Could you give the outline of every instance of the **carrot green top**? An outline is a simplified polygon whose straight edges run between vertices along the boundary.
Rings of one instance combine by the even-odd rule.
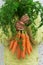
[[[12,35],[15,35],[17,33],[15,25],[17,20],[21,18],[21,16],[24,16],[22,15],[27,14],[29,17],[30,18],[28,24],[25,24],[25,26],[28,26],[32,24],[33,23],[34,25],[34,21],[37,17],[40,12],[41,18],[41,23],[39,27],[43,25],[43,6],[38,2],[40,1],[33,2],[33,0],[2,0],[6,2],[5,3],[2,7],[1,9],[0,7],[0,29],[2,26],[2,29],[7,36],[8,34],[8,30],[9,26],[12,33]],[[29,24],[29,22],[30,22],[30,23]],[[35,27],[34,28],[35,30]]]

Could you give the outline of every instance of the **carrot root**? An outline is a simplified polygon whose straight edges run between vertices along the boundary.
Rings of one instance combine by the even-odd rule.
[[[12,49],[14,43],[13,39],[10,43],[9,49]]]
[[[17,46],[17,40],[16,42],[15,40],[14,45],[11,51],[12,51],[12,54],[14,54],[16,50]]]
[[[29,37],[26,33],[26,38],[27,50],[28,54],[30,55],[30,54],[32,50],[31,41],[30,43]]]
[[[18,44],[17,51],[17,58],[20,59],[21,55],[21,51],[19,46]]]
[[[25,47],[26,49],[25,44],[25,34],[23,32],[21,36],[22,38],[22,45],[23,49],[21,53],[22,58],[25,58]]]

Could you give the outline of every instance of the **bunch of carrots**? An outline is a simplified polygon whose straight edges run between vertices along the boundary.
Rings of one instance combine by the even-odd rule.
[[[22,32],[18,32],[14,40],[11,41],[10,44],[9,48],[11,51],[13,55],[16,51],[17,53],[17,58],[20,59],[22,57],[24,59],[26,54],[27,54],[28,52],[29,56],[32,51],[32,47],[29,37],[27,33],[22,33],[24,32],[20,33]],[[19,43],[21,39],[22,39],[21,43]],[[22,48],[21,49],[21,47],[22,47]]]

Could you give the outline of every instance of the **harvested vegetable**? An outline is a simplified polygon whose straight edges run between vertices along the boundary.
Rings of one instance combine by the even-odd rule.
[[[18,44],[17,51],[17,58],[20,59],[21,57],[21,50]]]
[[[13,39],[10,43],[10,45],[9,49],[13,49],[12,48],[14,44],[14,40]]]
[[[32,50],[31,41],[30,43],[29,37],[26,33],[26,40],[27,50],[28,54],[30,54]]]
[[[21,34],[22,40],[22,45],[23,49],[21,53],[22,58],[25,58],[25,50],[26,48],[25,43],[26,45],[25,40],[25,34],[23,33]]]
[[[15,41],[13,47],[11,51],[12,51],[12,54],[14,54],[17,48],[17,41]]]
[[[17,57],[18,59],[23,58],[24,60],[25,56],[28,53],[30,55],[31,52],[32,52],[32,46],[29,37],[27,33],[24,33],[24,32],[18,32],[18,34],[16,36],[15,39],[11,41],[11,43],[10,43],[10,49],[11,49],[13,55],[17,51]],[[21,44],[20,41],[22,39]],[[21,46],[23,46],[21,47]],[[16,39],[16,40],[15,40]]]

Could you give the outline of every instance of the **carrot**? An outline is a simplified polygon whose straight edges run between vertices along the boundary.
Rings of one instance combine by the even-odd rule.
[[[31,52],[32,50],[32,46],[29,38],[30,49]]]
[[[30,49],[30,46],[28,40],[27,43],[27,51],[30,56],[30,51],[31,53]]]
[[[17,46],[17,41],[15,41],[13,47],[11,51],[12,51],[12,54],[14,54],[16,50]]]
[[[23,49],[21,53],[22,58],[25,58],[25,34],[23,32],[21,35],[22,39],[22,43]]]
[[[25,39],[25,55],[27,53],[27,49],[26,38]]]
[[[30,54],[32,49],[31,43],[29,39],[29,37],[26,32],[26,38],[27,50],[28,54]]]
[[[10,43],[9,49],[12,49],[14,42],[14,41],[13,39]]]
[[[19,46],[18,44],[17,51],[17,58],[20,59],[21,55],[21,51]]]

